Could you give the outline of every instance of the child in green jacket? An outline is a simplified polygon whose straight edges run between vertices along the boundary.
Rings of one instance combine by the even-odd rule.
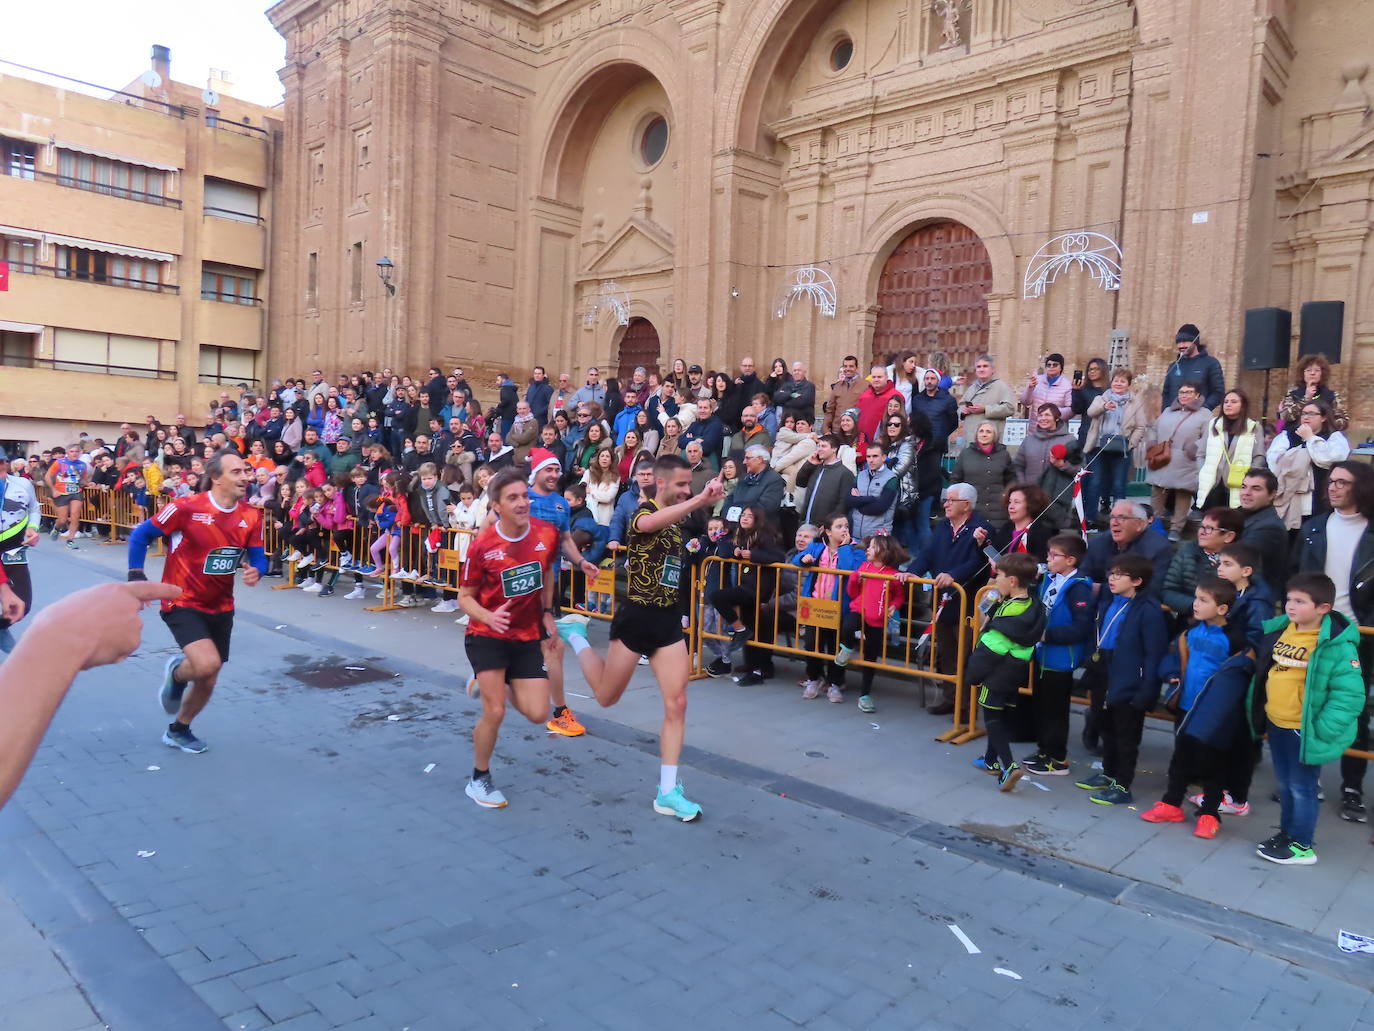
[[[1317,862],[1313,841],[1318,811],[1317,789],[1321,764],[1338,759],[1355,738],[1356,721],[1365,704],[1365,685],[1358,654],[1359,628],[1334,608],[1335,587],[1331,579],[1321,573],[1299,573],[1287,582],[1285,616],[1264,622],[1251,698],[1251,712],[1255,731],[1267,734],[1281,802],[1280,832],[1257,847],[1259,857],[1283,865],[1311,865]]]

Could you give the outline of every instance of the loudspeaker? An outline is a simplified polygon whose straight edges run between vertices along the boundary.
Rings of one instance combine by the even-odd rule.
[[[1344,306],[1344,301],[1315,301],[1303,303],[1300,312],[1300,346],[1303,354],[1323,354],[1331,364],[1340,364],[1342,347]]]
[[[1291,312],[1285,309],[1272,307],[1250,309],[1245,312],[1242,364],[1243,370],[1264,370],[1289,367],[1290,362],[1291,322]]]

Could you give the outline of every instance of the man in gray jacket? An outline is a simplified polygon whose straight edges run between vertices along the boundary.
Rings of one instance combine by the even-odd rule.
[[[770,453],[768,448],[758,444],[747,447],[744,456],[745,474],[740,478],[734,491],[726,498],[722,509],[727,521],[733,526],[738,524],[740,510],[749,505],[757,505],[762,508],[770,524],[776,531],[781,525],[780,513],[786,487],[784,477],[769,467]]]
[[[585,403],[595,403],[601,405],[604,411],[606,396],[606,388],[600,381],[599,368],[592,367],[587,370],[587,377],[585,385],[577,390],[571,397],[568,403],[572,406]]]
[[[884,465],[884,452],[878,443],[870,443],[867,448],[867,462],[858,474],[856,484],[847,500],[852,538],[858,542],[869,536],[890,534],[893,526],[897,496],[898,480],[894,473]]]
[[[830,433],[817,438],[817,448],[798,469],[797,486],[803,492],[797,507],[801,523],[820,526],[833,514],[846,511],[852,489],[855,485],[855,476],[838,459],[839,439]]]

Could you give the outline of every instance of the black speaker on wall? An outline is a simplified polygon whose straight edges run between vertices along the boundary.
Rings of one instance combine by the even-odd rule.
[[[1300,346],[1303,354],[1323,354],[1331,364],[1339,364],[1341,360],[1344,308],[1344,301],[1315,301],[1304,303],[1300,310]]]
[[[1291,322],[1291,312],[1285,309],[1273,307],[1247,309],[1245,314],[1242,356],[1242,369],[1247,370],[1264,370],[1289,367],[1290,362]]]

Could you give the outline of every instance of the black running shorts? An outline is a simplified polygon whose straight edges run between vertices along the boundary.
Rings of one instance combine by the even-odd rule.
[[[495,670],[504,670],[506,681],[534,679],[546,679],[548,676],[540,641],[518,641],[470,633],[465,636],[465,647],[474,674]]]
[[[609,633],[610,640],[618,640],[630,650],[640,655],[651,656],[658,650],[685,640],[681,621],[682,614],[678,606],[665,607],[653,606],[626,600],[617,602]]]
[[[235,612],[209,613],[186,607],[173,607],[160,615],[169,628],[178,646],[184,648],[190,643],[201,640],[210,640],[215,646],[222,663],[228,661],[230,653],[230,640]]]

